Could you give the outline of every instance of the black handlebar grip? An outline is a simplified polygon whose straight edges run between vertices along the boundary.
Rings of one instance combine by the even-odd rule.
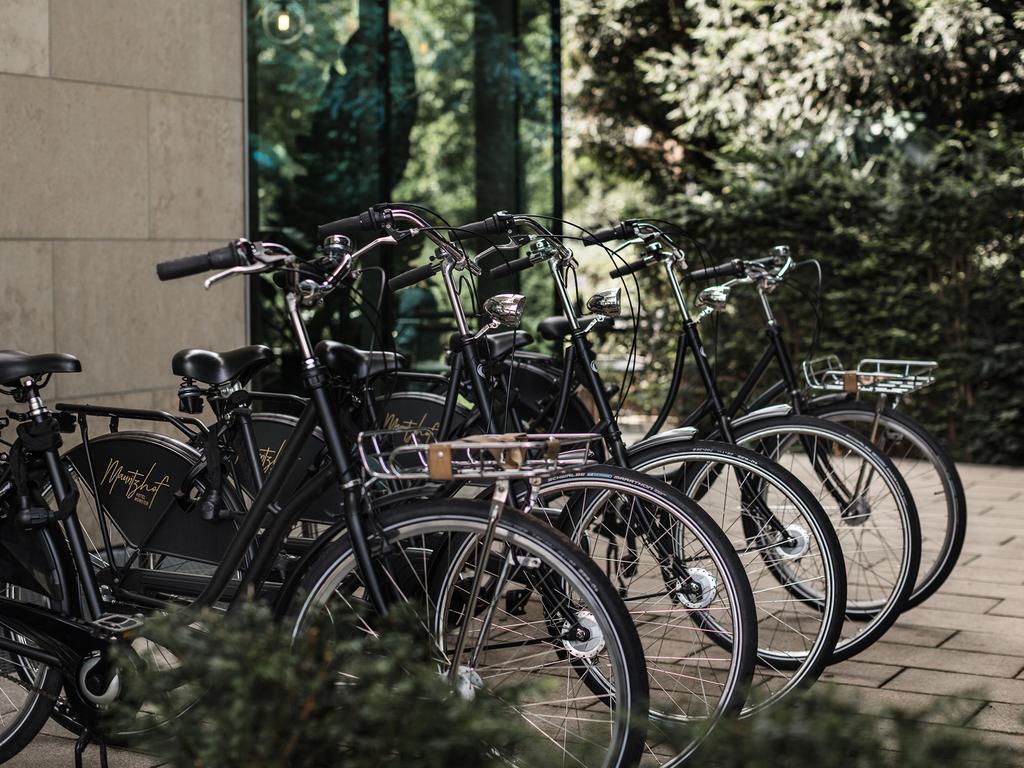
[[[612,227],[604,228],[582,238],[582,242],[586,245],[593,245],[607,242],[612,240],[627,239],[632,236],[632,227],[626,223],[622,222]]]
[[[694,270],[689,273],[689,277],[696,281],[713,279],[721,277],[742,276],[745,272],[743,262],[737,258],[732,261],[706,268]]]
[[[649,266],[654,261],[648,261],[640,259],[633,262],[623,265],[612,270],[609,274],[611,278],[617,278],[637,272]]]
[[[406,288],[423,281],[433,276],[438,266],[432,263],[428,263],[402,273],[388,280],[388,287],[393,292]]]
[[[157,268],[158,278],[163,281],[172,280],[197,274],[216,269],[226,269],[244,264],[244,257],[240,256],[234,243],[230,243],[226,246],[206,253],[158,263]]]
[[[341,235],[350,236],[365,232],[372,232],[379,231],[384,223],[383,216],[371,208],[355,216],[339,219],[319,226],[317,230],[317,242],[322,242],[327,238],[334,235]]]
[[[234,243],[229,243],[227,246],[208,252],[207,256],[210,270],[221,270],[239,266],[245,263],[245,260],[239,256],[238,251]]]
[[[512,221],[512,215],[500,212],[481,220],[469,223],[453,229],[453,239],[462,240],[497,235],[507,232]]]
[[[491,269],[489,275],[495,278],[501,278],[526,270],[534,264],[528,256],[515,259],[509,262],[503,263]]]

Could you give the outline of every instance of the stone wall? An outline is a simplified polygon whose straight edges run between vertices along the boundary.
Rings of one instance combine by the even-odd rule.
[[[60,398],[137,407],[174,408],[177,381],[170,371],[170,356],[184,345],[224,349],[247,343],[244,281],[231,279],[205,292],[200,277],[162,284],[155,277],[156,262],[216,247],[244,233],[244,0],[0,0],[0,348],[70,352],[82,359],[83,373],[60,376],[44,393],[48,403]]]

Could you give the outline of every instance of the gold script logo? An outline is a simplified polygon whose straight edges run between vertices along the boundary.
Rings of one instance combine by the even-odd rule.
[[[385,430],[421,430],[428,431],[436,435],[440,426],[439,420],[428,426],[426,422],[427,415],[425,413],[417,422],[411,419],[403,420],[396,414],[390,412],[385,414],[383,422],[383,426]],[[408,443],[412,442],[414,436],[410,434],[405,437],[404,442]]]
[[[155,461],[145,473],[139,469],[127,469],[118,459],[112,458],[109,461],[100,483],[112,495],[118,491],[123,491],[125,498],[147,508],[151,508],[161,490],[169,485],[169,475],[165,475],[158,480],[153,477],[155,469]]]
[[[276,449],[269,447],[259,448],[259,458],[264,475],[268,474],[275,465],[280,453],[288,441],[285,438]]]

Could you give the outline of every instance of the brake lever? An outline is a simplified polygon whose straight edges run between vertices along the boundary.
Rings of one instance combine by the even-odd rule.
[[[234,267],[216,274],[210,277],[204,281],[204,289],[210,289],[214,284],[235,274],[254,274],[264,271],[268,266],[261,263],[256,264]]]
[[[517,251],[530,241],[530,235],[517,234],[509,237],[507,242],[495,244],[476,254],[473,259],[478,265],[486,257],[500,251]]]
[[[210,277],[204,283],[204,288],[208,289],[218,282],[236,274],[254,274],[266,271],[280,264],[295,260],[295,255],[285,246],[270,242],[256,242],[244,241],[246,248],[249,252],[250,258],[254,259],[255,263],[231,268]]]

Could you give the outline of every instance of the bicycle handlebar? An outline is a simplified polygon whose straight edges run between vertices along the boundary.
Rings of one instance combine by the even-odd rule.
[[[227,269],[244,265],[249,262],[239,250],[237,242],[231,242],[224,247],[212,250],[206,253],[161,262],[157,264],[157,276],[162,281],[168,281],[209,271]]]
[[[393,293],[430,278],[440,269],[441,264],[432,262],[414,268],[399,274],[388,280],[388,287]]]
[[[464,240],[482,237],[488,237],[501,234],[510,234],[514,223],[514,217],[506,212],[500,211],[479,221],[466,224],[453,228],[452,237],[456,240]]]
[[[534,261],[528,256],[524,256],[508,262],[503,263],[492,268],[489,273],[491,277],[500,278],[521,272],[533,266]]]
[[[735,259],[725,263],[701,269],[693,270],[689,273],[689,277],[696,281],[713,279],[723,277],[741,276],[745,274],[745,267],[743,261]]]
[[[635,273],[642,270],[651,265],[655,261],[642,258],[618,267],[609,272],[610,277],[616,278]]]
[[[582,242],[586,245],[602,244],[612,240],[631,239],[635,233],[631,224],[627,222],[621,222],[613,226],[598,230],[589,235],[583,237]]]
[[[318,226],[317,231],[317,242],[323,242],[326,238],[336,235],[352,236],[357,234],[369,232],[379,232],[387,222],[388,215],[371,208],[357,215],[340,219]]]

